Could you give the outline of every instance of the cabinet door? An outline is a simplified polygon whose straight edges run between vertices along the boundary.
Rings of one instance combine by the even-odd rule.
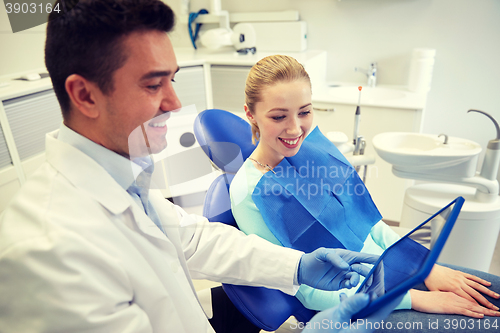
[[[203,66],[194,66],[190,67],[182,67],[175,76],[174,88],[177,95],[183,106],[196,105],[197,112],[201,112],[207,108],[206,93]]]
[[[59,105],[52,89],[46,89],[38,92],[2,101],[2,108],[5,113],[6,121],[0,129],[0,211],[2,211],[20,187],[22,181],[44,161],[43,153],[45,149],[45,134],[59,128],[62,118]],[[7,145],[3,128],[7,131],[9,137],[12,136],[14,143],[13,151],[10,151]]]
[[[12,165],[12,160],[10,156],[5,138],[3,132],[1,125],[0,127],[0,169]]]
[[[233,112],[244,112],[243,106],[245,102],[244,92],[246,79],[251,67],[241,66],[221,66],[213,65],[211,68],[212,83],[214,108],[220,109]]]
[[[45,148],[45,134],[58,129],[61,123],[62,119],[60,108],[55,95],[53,89],[47,90],[3,101],[3,105],[19,156],[22,161],[37,154],[44,152]]]

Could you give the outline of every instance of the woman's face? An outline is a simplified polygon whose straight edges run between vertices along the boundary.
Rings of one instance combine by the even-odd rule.
[[[289,157],[293,156],[298,152],[305,137],[311,128],[313,119],[312,107],[311,88],[310,83],[304,80],[297,80],[289,82],[280,82],[274,85],[265,87],[261,92],[261,101],[255,104],[255,113],[252,115],[245,104],[246,115],[251,122],[257,125],[260,131],[260,140],[258,146],[259,154],[266,160],[261,162],[275,166],[285,157]]]

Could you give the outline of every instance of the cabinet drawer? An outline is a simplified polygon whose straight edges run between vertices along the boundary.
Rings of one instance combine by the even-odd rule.
[[[186,106],[194,104],[196,105],[197,112],[201,112],[207,108],[207,104],[205,91],[206,91],[204,76],[203,66],[194,66],[190,67],[181,67],[178,73],[176,73],[174,87],[176,93],[183,106]]]

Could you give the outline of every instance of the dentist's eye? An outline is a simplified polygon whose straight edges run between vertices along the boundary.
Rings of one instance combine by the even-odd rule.
[[[161,83],[156,85],[150,85],[146,87],[152,91],[157,91],[162,85]]]

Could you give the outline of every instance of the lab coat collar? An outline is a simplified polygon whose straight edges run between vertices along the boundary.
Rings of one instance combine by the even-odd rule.
[[[131,205],[132,201],[129,197],[128,193],[116,182],[102,166],[93,159],[81,151],[67,143],[58,140],[59,129],[46,135],[46,157],[48,162],[57,170],[62,174],[75,186],[82,189],[100,203],[107,209],[114,214],[121,214]]]
[[[139,158],[133,162],[122,156],[98,144],[67,127],[64,123],[62,123],[58,135],[58,140],[67,143],[81,151],[85,154],[93,159],[110,174],[119,185],[126,190],[127,190],[137,176],[145,168],[151,163],[149,157],[145,158]]]

